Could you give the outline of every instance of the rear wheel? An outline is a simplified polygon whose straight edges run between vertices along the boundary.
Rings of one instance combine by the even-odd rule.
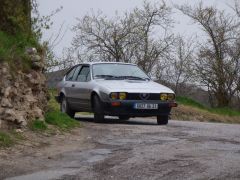
[[[94,105],[93,110],[94,108],[94,121],[98,123],[103,122],[104,120],[104,115],[102,107],[102,103],[100,99],[96,94],[93,98]]]
[[[129,120],[131,118],[128,116],[124,115],[120,115],[119,118],[121,120]]]
[[[66,98],[65,96],[63,97],[62,98],[62,102],[61,100],[60,108],[61,112],[65,113],[72,118],[74,118],[75,114],[75,112],[70,108]]]
[[[168,123],[168,121],[169,117],[165,115],[166,116],[157,116],[157,121],[158,125],[167,125]]]

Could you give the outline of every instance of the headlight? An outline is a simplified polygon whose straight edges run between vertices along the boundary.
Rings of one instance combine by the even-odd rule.
[[[114,92],[110,94],[110,98],[116,100],[114,99],[118,99],[118,93]]]
[[[175,94],[171,94],[173,93],[169,94],[168,95],[168,100],[172,101],[173,100],[175,99]]]
[[[160,100],[165,101],[170,100],[168,101],[173,101],[175,98],[175,94],[171,93],[161,93],[160,96]]]
[[[127,98],[127,94],[124,92],[113,92],[110,94],[110,98],[114,100],[118,100],[117,99],[121,100],[125,100]]]
[[[125,100],[127,95],[126,94],[125,92],[120,92],[119,95],[119,99],[121,100]]]
[[[162,101],[166,101],[168,99],[168,95],[166,93],[162,93],[160,94],[160,98]]]

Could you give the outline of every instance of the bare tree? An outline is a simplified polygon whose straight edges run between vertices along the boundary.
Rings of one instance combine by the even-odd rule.
[[[131,38],[129,38],[129,34],[131,34],[134,27],[132,27],[133,23],[129,22],[132,21],[131,17],[126,17],[124,20],[117,16],[113,19],[109,19],[100,12],[99,11],[97,15],[93,14],[84,16],[82,19],[78,19],[78,24],[72,29],[77,33],[73,40],[73,47],[76,49],[80,48],[85,50],[86,54],[87,53],[95,54],[97,59],[105,58],[106,56],[110,59],[101,59],[104,61],[127,61],[131,57],[126,57],[128,49],[127,48],[131,42],[130,43]]]
[[[145,1],[142,8],[136,8],[128,13],[126,13],[122,16],[117,16],[111,19],[110,19],[101,13],[88,15],[81,19],[78,19],[78,24],[73,28],[76,33],[76,35],[73,40],[73,47],[76,49],[81,49],[85,53],[78,53],[81,54],[89,54],[94,55],[96,60],[109,61],[118,61],[138,63],[147,73],[153,70],[157,65],[161,59],[168,50],[173,41],[173,35],[169,33],[172,22],[170,18],[171,10],[163,1],[154,5]]]
[[[240,17],[240,2],[237,0],[235,0],[234,3],[234,7],[231,8],[237,13],[235,14],[239,15],[237,16]]]
[[[197,7],[191,7],[187,5],[184,5],[176,8],[182,11],[185,15],[189,16],[192,20],[200,26],[202,30],[206,35],[206,40],[200,44],[198,55],[198,59],[195,63],[196,71],[198,75],[200,82],[208,88],[211,95],[212,93],[217,101],[217,107],[222,107],[229,106],[231,100],[234,96],[239,88],[240,76],[240,69],[239,65],[240,51],[239,52],[240,44],[239,33],[240,23],[234,16],[227,13],[219,10],[212,6],[208,7],[204,7],[201,2]]]
[[[167,65],[165,69],[166,78],[165,80],[173,84],[174,92],[178,95],[179,91],[179,87],[185,86],[188,82],[189,83],[193,84],[192,80],[194,79],[194,67],[193,69],[194,55],[195,45],[193,41],[193,38],[186,38],[179,36],[175,39],[174,46],[172,46],[172,50],[171,55],[167,57],[168,61]]]
[[[174,39],[172,33],[169,33],[172,24],[171,15],[171,9],[166,5],[164,1],[158,3],[152,4],[144,0],[143,9],[135,8],[132,13],[136,23],[137,23],[137,32],[135,38],[137,41],[137,48],[135,48],[135,56],[137,60],[137,64],[143,68],[147,72],[151,72],[153,68],[161,64],[163,62],[159,62],[163,59],[163,57],[168,51]],[[160,70],[159,68],[155,70]]]

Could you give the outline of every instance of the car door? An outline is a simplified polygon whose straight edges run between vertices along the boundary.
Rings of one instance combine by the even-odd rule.
[[[74,73],[76,69],[76,67],[74,67],[66,74],[64,84],[63,88],[64,86],[65,95],[69,102],[69,99],[71,99],[71,92],[72,80]]]
[[[71,79],[68,82],[68,101],[70,105],[73,109],[77,109],[76,108],[78,105],[78,101],[75,95],[77,81],[76,80],[79,73],[81,69],[82,65],[79,65],[75,67],[75,70],[73,74]]]
[[[87,65],[83,65],[80,71],[80,72],[77,77],[76,81],[77,81],[74,91],[74,96],[77,100],[79,111],[87,111],[91,110],[91,87],[90,83],[91,79],[90,72],[90,67]]]

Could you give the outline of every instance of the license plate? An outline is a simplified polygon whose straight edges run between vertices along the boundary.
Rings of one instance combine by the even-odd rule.
[[[154,104],[144,103],[136,103],[134,106],[135,109],[158,109],[158,104]]]

